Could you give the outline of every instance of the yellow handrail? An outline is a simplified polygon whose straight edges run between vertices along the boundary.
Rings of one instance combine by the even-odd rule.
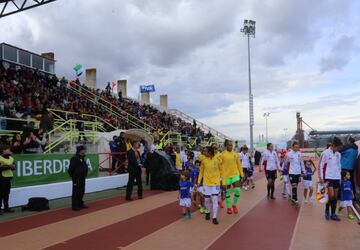
[[[24,119],[18,118],[4,117],[0,117],[0,120],[18,121],[25,122],[25,123],[34,122],[36,127],[37,126],[40,124],[40,121],[37,120],[32,118]]]
[[[68,115],[70,114],[74,114],[77,115],[78,113],[70,111],[60,110],[53,109],[47,108],[47,111],[51,113],[59,119],[62,120],[66,120],[68,119]],[[65,114],[65,119],[56,113],[59,112]]]
[[[75,87],[70,86],[70,89],[74,91],[76,93],[81,96],[85,96],[88,100],[95,104],[100,105],[102,106],[112,114],[115,115],[120,118],[125,119],[126,122],[132,124],[134,127],[141,128],[149,132],[155,129],[136,117],[130,114],[106,100],[105,99],[98,96],[91,91],[79,85],[75,85],[77,86]],[[98,100],[92,100],[94,99],[90,97],[96,97],[94,98]],[[107,105],[104,104],[99,101],[105,102]],[[86,92],[89,94],[87,95],[82,92]],[[119,112],[117,112],[112,109],[115,109]],[[79,88],[80,90],[76,89]],[[110,107],[106,106],[109,105]]]
[[[81,117],[91,117],[95,118],[95,122],[97,123],[97,126],[100,130],[105,131],[102,127],[102,129],[100,129],[99,122],[106,124],[115,130],[119,129],[110,123],[106,121],[102,118],[95,115],[87,114],[81,114]],[[64,121],[66,120],[62,118],[62,117],[57,114],[57,113],[61,113],[65,114],[65,116],[67,121],[68,114],[72,114],[78,116],[80,113],[68,111],[52,109],[47,109],[48,111],[54,115],[55,115]],[[92,121],[83,121],[81,122],[86,122],[90,123]]]

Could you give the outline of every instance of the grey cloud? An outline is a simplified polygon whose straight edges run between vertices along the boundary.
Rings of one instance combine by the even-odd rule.
[[[276,66],[283,65],[288,60],[292,60],[302,54],[311,53],[316,42],[322,35],[319,29],[325,25],[327,26],[336,25],[337,19],[347,13],[351,2],[335,1],[312,1],[308,0],[304,1],[289,1],[285,0],[263,1],[259,0],[254,6],[253,12],[254,17],[261,26],[258,27],[258,36],[256,40],[257,53],[263,63],[267,66]]]
[[[335,106],[337,107],[354,105],[359,103],[358,97],[360,94],[360,92],[351,92],[353,93],[345,94],[341,94],[325,96],[320,97],[313,101],[299,104],[293,104],[283,105],[271,107],[271,108],[267,111],[276,113],[281,111],[282,112],[285,110],[302,111],[318,109],[323,106]]]
[[[358,47],[357,45],[354,37],[350,36],[342,35],[334,45],[330,51],[327,56],[323,57],[320,62],[321,71],[324,73],[325,72],[333,70],[339,70],[344,68],[348,63],[355,51],[357,51]]]
[[[128,0],[120,1],[113,0],[101,1],[90,0],[82,1],[61,0],[40,8],[28,11],[23,14],[1,20],[0,33],[8,22],[12,24],[13,31],[5,32],[8,42],[36,52],[55,51],[57,61],[57,73],[73,78],[72,66],[77,63],[81,63],[86,67],[96,67],[98,71],[98,83],[102,88],[106,82],[118,79],[128,79],[128,88],[131,96],[137,96],[139,83],[156,83],[157,93],[168,93],[170,105],[199,117],[216,115],[215,110],[228,106],[236,101],[247,100],[247,55],[246,40],[239,31],[244,18],[254,18],[257,22],[257,36],[252,42],[253,87],[256,102],[262,97],[287,89],[287,82],[277,77],[277,71],[286,61],[305,53],[310,53],[321,35],[321,25],[329,26],[335,24],[336,17],[344,17],[349,4],[334,0],[326,1],[289,1],[283,0],[255,1],[219,0],[199,1]],[[36,39],[34,26],[38,26],[41,31]],[[36,25],[24,25],[30,18]]]

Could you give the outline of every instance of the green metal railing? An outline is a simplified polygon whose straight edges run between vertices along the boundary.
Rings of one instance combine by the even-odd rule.
[[[119,107],[114,105],[110,102],[99,96],[98,96],[91,91],[79,85],[73,86],[70,85],[70,90],[71,90],[78,95],[85,98],[89,101],[96,105],[98,105],[102,107],[112,115],[120,119],[125,121],[128,124],[135,128],[138,128],[143,129],[148,132],[150,132],[155,129],[154,128],[143,121],[123,110]]]
[[[100,131],[99,122],[84,121],[80,120],[72,119],[68,119],[70,120],[65,121],[59,126],[56,127],[48,133],[49,135],[49,143],[46,147],[44,153],[48,153],[51,152],[58,146],[62,143],[67,141],[70,142],[70,147],[72,147],[75,141],[79,136],[89,138],[93,145],[96,143],[98,132],[104,132],[101,129]],[[84,131],[79,131],[76,127],[77,122],[84,122]],[[61,137],[56,138],[59,134]]]
[[[160,144],[165,147],[165,146],[170,145],[174,145],[182,147],[192,148],[196,146],[196,137],[191,137],[182,135],[181,133],[173,132],[166,132],[168,133],[164,134],[160,141]],[[223,141],[214,137],[211,137],[210,139],[202,141],[201,144],[203,146],[210,146],[215,143],[219,144],[220,146],[223,142]]]

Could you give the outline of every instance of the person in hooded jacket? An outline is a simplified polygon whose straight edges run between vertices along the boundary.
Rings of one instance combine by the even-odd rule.
[[[86,178],[88,171],[88,166],[85,159],[86,152],[86,148],[82,145],[77,147],[75,155],[71,158],[69,167],[68,172],[72,180],[73,185],[72,186],[72,210],[77,211],[82,209],[89,208],[84,204],[83,197],[85,192],[85,188]]]
[[[355,139],[351,137],[349,137],[347,141],[347,145],[344,146],[340,152],[341,154],[341,169],[350,173],[350,181],[352,185],[353,193],[353,197],[355,197],[356,191],[354,180],[354,175],[355,169],[357,165],[358,151],[358,147],[355,143]]]

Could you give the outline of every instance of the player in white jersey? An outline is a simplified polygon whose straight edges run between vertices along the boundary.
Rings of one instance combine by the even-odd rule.
[[[248,148],[245,144],[241,149],[240,156],[241,164],[243,169],[244,175],[243,186],[244,190],[248,190],[249,188],[249,183],[248,176],[250,165],[250,157],[248,153]]]
[[[275,181],[277,177],[277,170],[280,170],[280,162],[277,154],[274,148],[272,143],[268,143],[267,146],[267,150],[266,150],[262,153],[261,164],[263,167],[265,171],[266,177],[268,182],[267,187],[267,197],[271,199],[275,200],[274,194],[275,188]]]
[[[304,165],[304,161],[301,152],[299,152],[299,143],[297,142],[293,142],[292,145],[292,150],[286,154],[285,159],[285,166],[288,170],[289,174],[289,178],[292,189],[292,196],[291,201],[296,205],[298,205],[297,188],[300,181],[301,175],[306,175],[305,167]]]
[[[319,172],[320,176],[320,183],[326,183],[328,188],[329,201],[326,205],[325,214],[325,219],[328,220],[340,221],[340,218],[336,214],[336,208],[337,204],[338,192],[340,187],[341,173],[341,155],[339,152],[342,146],[342,143],[338,137],[334,137],[331,146],[322,153]],[[329,210],[331,207],[331,216]]]

